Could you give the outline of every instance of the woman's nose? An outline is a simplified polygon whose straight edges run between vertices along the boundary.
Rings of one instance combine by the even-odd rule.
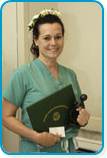
[[[51,40],[51,44],[54,45],[56,45],[56,41],[55,38],[52,38]]]

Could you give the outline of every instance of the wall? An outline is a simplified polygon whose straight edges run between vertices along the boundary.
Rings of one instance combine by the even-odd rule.
[[[3,49],[2,53],[3,61],[2,59],[3,67],[2,79],[3,81],[3,89],[9,80],[11,75],[13,72],[16,67],[17,69],[18,63],[18,55],[17,48],[18,50],[17,43],[17,20],[16,15],[17,17],[16,7],[16,3],[12,4],[10,4],[6,5],[3,9],[3,19],[2,24],[3,32],[2,37]],[[18,143],[19,139],[17,135],[14,134],[5,128],[3,126],[3,140],[4,150],[10,151],[14,151],[18,150]],[[14,142],[13,140],[14,137]]]
[[[25,38],[24,23],[24,14],[26,14],[23,3],[7,3],[3,8],[2,13],[3,17],[2,18],[2,29],[3,27],[2,36],[2,48],[3,46],[2,55],[2,65],[3,69],[2,74],[2,80],[3,86],[2,84],[2,88],[3,90],[9,80],[11,75],[18,66],[25,63],[26,58],[25,57],[25,48],[27,47],[24,47],[25,43],[24,36]],[[19,136],[11,132],[5,128],[3,126],[3,133],[2,137],[3,137],[2,141],[3,141],[4,150],[8,151],[9,152],[15,152],[19,150]],[[20,108],[19,111],[17,113],[17,117],[20,118],[21,116]]]

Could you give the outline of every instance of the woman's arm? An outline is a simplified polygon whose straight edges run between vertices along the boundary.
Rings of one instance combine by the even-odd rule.
[[[41,145],[45,146],[49,146],[53,145],[59,141],[60,139],[61,138],[57,135],[50,134],[47,132],[37,133],[39,132],[34,131],[34,130],[27,127],[20,121],[16,118],[16,113],[18,109],[18,107],[17,107],[13,104],[9,102],[5,99],[3,99],[3,103],[2,114],[3,125],[10,130],[19,135],[25,137],[30,140]]]

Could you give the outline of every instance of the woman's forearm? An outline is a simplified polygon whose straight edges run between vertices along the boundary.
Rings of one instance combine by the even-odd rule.
[[[8,129],[21,136],[25,137],[31,141],[39,144],[45,146],[50,146],[54,145],[58,142],[60,141],[60,136],[56,135],[56,136],[52,134],[50,134],[47,132],[43,132],[42,134],[35,131],[34,130],[27,127],[14,117],[13,116],[3,119],[3,125],[8,128]]]
[[[10,130],[15,133],[21,136],[25,137],[30,140],[34,142],[36,142],[36,139],[35,141],[36,137],[36,136],[38,133],[32,129],[31,129],[27,127],[21,122],[19,120],[12,116],[8,116],[8,117],[3,118],[3,125]]]
[[[16,113],[18,109],[19,108],[5,99],[3,99],[3,104],[2,115],[3,125],[10,130],[15,133],[26,138],[35,143],[45,146],[51,146],[55,144],[60,140],[60,137],[58,135],[54,135],[44,131],[45,132],[39,133],[37,132],[32,129],[31,129],[27,127],[20,121],[15,117],[16,115]]]

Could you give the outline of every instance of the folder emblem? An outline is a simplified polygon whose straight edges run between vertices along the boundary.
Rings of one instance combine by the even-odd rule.
[[[54,112],[53,115],[53,121],[58,121],[60,118],[61,117],[59,112],[57,111],[58,112]]]
[[[45,115],[43,119],[43,123],[44,122],[51,120],[49,119],[52,115],[52,120],[55,121],[56,121],[60,120],[62,113],[61,115],[62,110],[63,112],[67,110],[68,110],[68,106],[66,105],[60,105],[56,106],[50,109]]]

